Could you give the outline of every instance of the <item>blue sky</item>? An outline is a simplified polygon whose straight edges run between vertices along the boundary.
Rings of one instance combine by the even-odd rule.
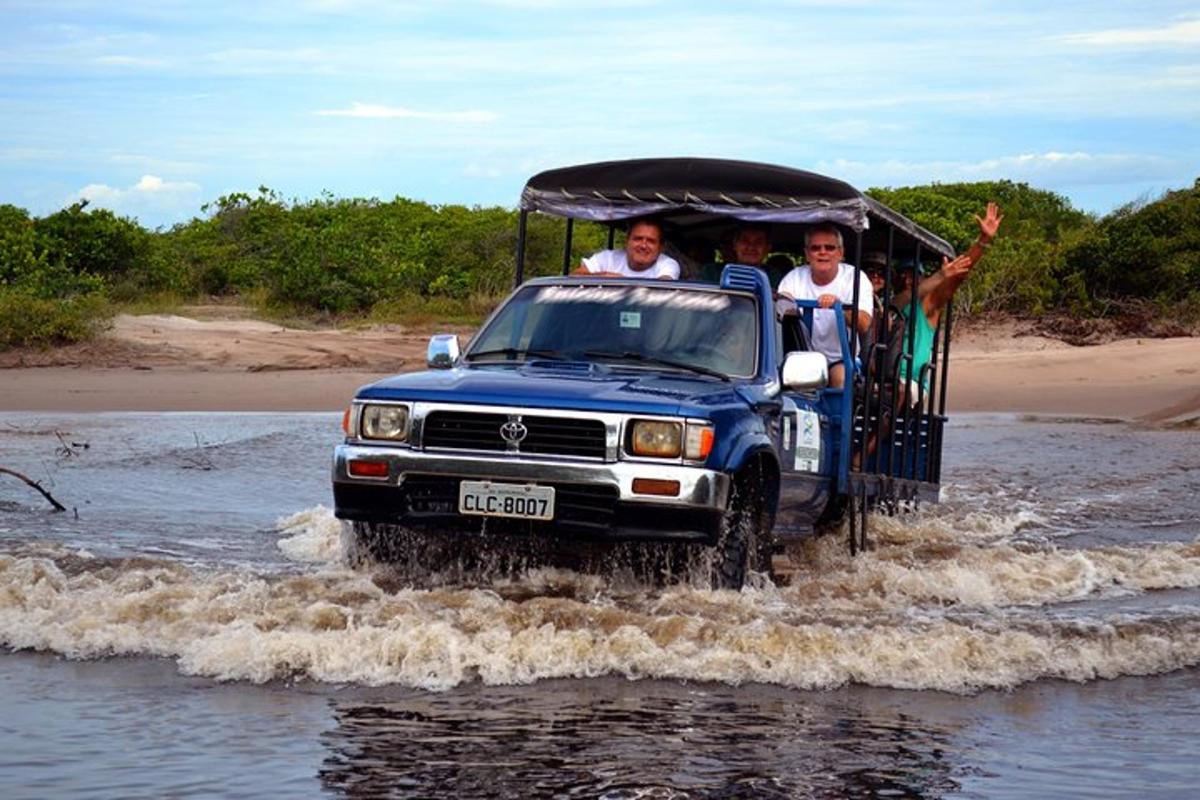
[[[1080,208],[1098,213],[1192,183],[1200,173],[1200,6],[1193,2],[1034,2],[776,1],[471,0],[462,2],[335,0],[240,2],[0,0],[0,199],[42,216],[82,197],[154,227],[187,220],[220,195],[268,186],[291,198],[398,195],[436,202],[514,206],[525,179],[537,170],[586,161],[661,155],[717,156],[778,163],[829,174],[863,187],[1006,178],[1059,192]]]

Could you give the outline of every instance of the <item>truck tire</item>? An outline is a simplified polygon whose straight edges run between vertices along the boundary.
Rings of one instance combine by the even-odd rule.
[[[735,476],[728,506],[724,518],[712,565],[712,584],[715,589],[741,590],[750,572],[761,572],[770,575],[771,569],[772,545],[770,531],[771,511],[769,507],[761,471],[755,464]]]

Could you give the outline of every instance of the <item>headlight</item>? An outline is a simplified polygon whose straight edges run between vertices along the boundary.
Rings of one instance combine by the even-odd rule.
[[[378,405],[366,404],[362,408],[360,417],[361,421],[360,425],[361,437],[368,439],[380,439],[394,441],[406,441],[408,437],[409,421],[409,407],[404,405]]]
[[[634,455],[660,457],[677,457],[681,454],[682,430],[681,423],[645,420],[633,420],[630,437],[630,450]]]

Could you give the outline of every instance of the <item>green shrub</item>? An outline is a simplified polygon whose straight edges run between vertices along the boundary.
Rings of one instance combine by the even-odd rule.
[[[1091,296],[1098,301],[1144,298],[1170,304],[1187,302],[1200,285],[1200,179],[1191,188],[1167,193],[1155,201],[1142,205],[1128,204],[1104,218],[1072,247],[1066,255],[1067,271],[1087,286]]]
[[[89,294],[60,298],[40,297],[26,291],[3,288],[0,292],[0,349],[16,346],[65,344],[91,339],[107,322],[111,315],[110,307],[100,294]]]
[[[496,308],[505,296],[474,294],[468,297],[456,298],[442,296],[426,298],[411,297],[383,301],[375,305],[369,316],[370,321],[377,323],[395,323],[413,326],[426,326],[442,324],[477,326]]]
[[[513,286],[518,213],[511,208],[435,205],[408,199],[339,199],[327,194],[310,201],[288,201],[264,186],[253,193],[233,193],[201,208],[203,215],[164,231],[147,232],[135,222],[79,203],[38,220],[16,206],[0,205],[0,291],[73,306],[76,298],[101,295],[128,305],[148,296],[186,298],[202,295],[240,297],[275,316],[350,316],[477,319]],[[1075,209],[1058,194],[1007,181],[870,189],[871,195],[939,235],[962,252],[979,231],[974,219],[990,200],[999,203],[1005,216],[998,240],[958,294],[959,307],[969,310],[994,309],[1033,314],[1058,309],[1080,314],[1098,314],[1128,299],[1142,298],[1183,313],[1194,307],[1200,279],[1200,184],[1148,204],[1127,206],[1098,221]],[[562,273],[564,221],[531,213],[527,222],[525,278]],[[584,256],[605,246],[608,229],[597,223],[577,222],[566,264],[572,270]]]
[[[86,211],[87,201],[80,201],[67,208],[36,221],[35,230],[47,262],[67,266],[73,273],[96,275],[110,282],[129,276],[136,280],[135,272],[146,263],[150,248],[150,234],[134,221],[120,217],[105,209]]]
[[[1076,209],[1061,195],[1008,181],[994,181],[869,190],[872,196],[948,241],[959,253],[969,249],[980,231],[974,216],[983,214],[988,202],[997,202],[1004,217],[997,240],[959,291],[955,303],[966,311],[1000,310],[1037,315],[1058,308],[1079,308],[1090,303],[1078,280],[1071,280],[1064,255],[1092,227],[1092,218]]]

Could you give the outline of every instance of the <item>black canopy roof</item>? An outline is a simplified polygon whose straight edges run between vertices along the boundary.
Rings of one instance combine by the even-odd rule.
[[[808,224],[831,222],[855,231],[880,230],[889,226],[928,249],[946,256],[954,253],[949,243],[841,181],[811,172],[774,165],[733,160],[701,158],[657,158],[592,163],[549,170],[531,177],[521,194],[521,209],[564,217],[609,223],[644,216],[658,216],[679,232],[730,224],[730,220],[771,224],[781,223]],[[772,235],[776,244],[791,237]]]

